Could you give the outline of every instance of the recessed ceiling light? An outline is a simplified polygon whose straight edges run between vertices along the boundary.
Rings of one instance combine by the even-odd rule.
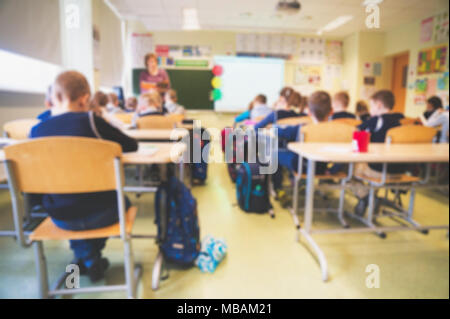
[[[200,28],[199,22],[198,20],[197,9],[195,8],[184,8],[182,12],[183,16],[183,20],[182,27],[183,30],[199,30]]]

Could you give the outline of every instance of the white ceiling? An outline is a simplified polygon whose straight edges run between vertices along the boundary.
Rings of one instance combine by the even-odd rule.
[[[307,34],[315,34],[317,30],[341,15],[353,15],[354,19],[335,30],[324,34],[324,36],[342,37],[360,30],[368,30],[364,23],[366,16],[363,0],[299,0],[301,4],[301,11],[294,15],[279,14],[275,9],[278,0],[108,0],[124,19],[141,21],[150,31],[161,30],[181,30],[183,8],[197,8],[199,21],[202,30],[219,30],[277,32]],[[434,13],[448,7],[448,0],[384,0],[380,5],[380,31],[386,31],[396,26]]]

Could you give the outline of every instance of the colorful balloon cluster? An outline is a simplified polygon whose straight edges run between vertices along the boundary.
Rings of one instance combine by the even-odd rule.
[[[222,97],[222,90],[221,92],[220,88],[222,85],[222,81],[220,77],[222,75],[223,71],[223,67],[219,65],[215,65],[212,70],[212,72],[214,76],[211,82],[213,89],[211,93],[211,99],[215,101],[220,100]]]

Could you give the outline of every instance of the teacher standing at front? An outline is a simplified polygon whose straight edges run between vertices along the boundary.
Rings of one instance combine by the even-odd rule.
[[[140,86],[140,94],[145,93],[155,89],[163,95],[171,86],[169,77],[166,71],[158,67],[158,62],[157,57],[154,53],[149,53],[144,58],[145,62],[146,70],[141,72],[139,80]]]

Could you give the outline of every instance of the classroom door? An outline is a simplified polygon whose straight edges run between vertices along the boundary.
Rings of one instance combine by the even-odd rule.
[[[392,91],[395,97],[396,102],[394,108],[394,112],[399,112],[404,113],[407,87],[408,66],[409,60],[409,52],[401,55],[396,56],[393,61],[392,78]]]

